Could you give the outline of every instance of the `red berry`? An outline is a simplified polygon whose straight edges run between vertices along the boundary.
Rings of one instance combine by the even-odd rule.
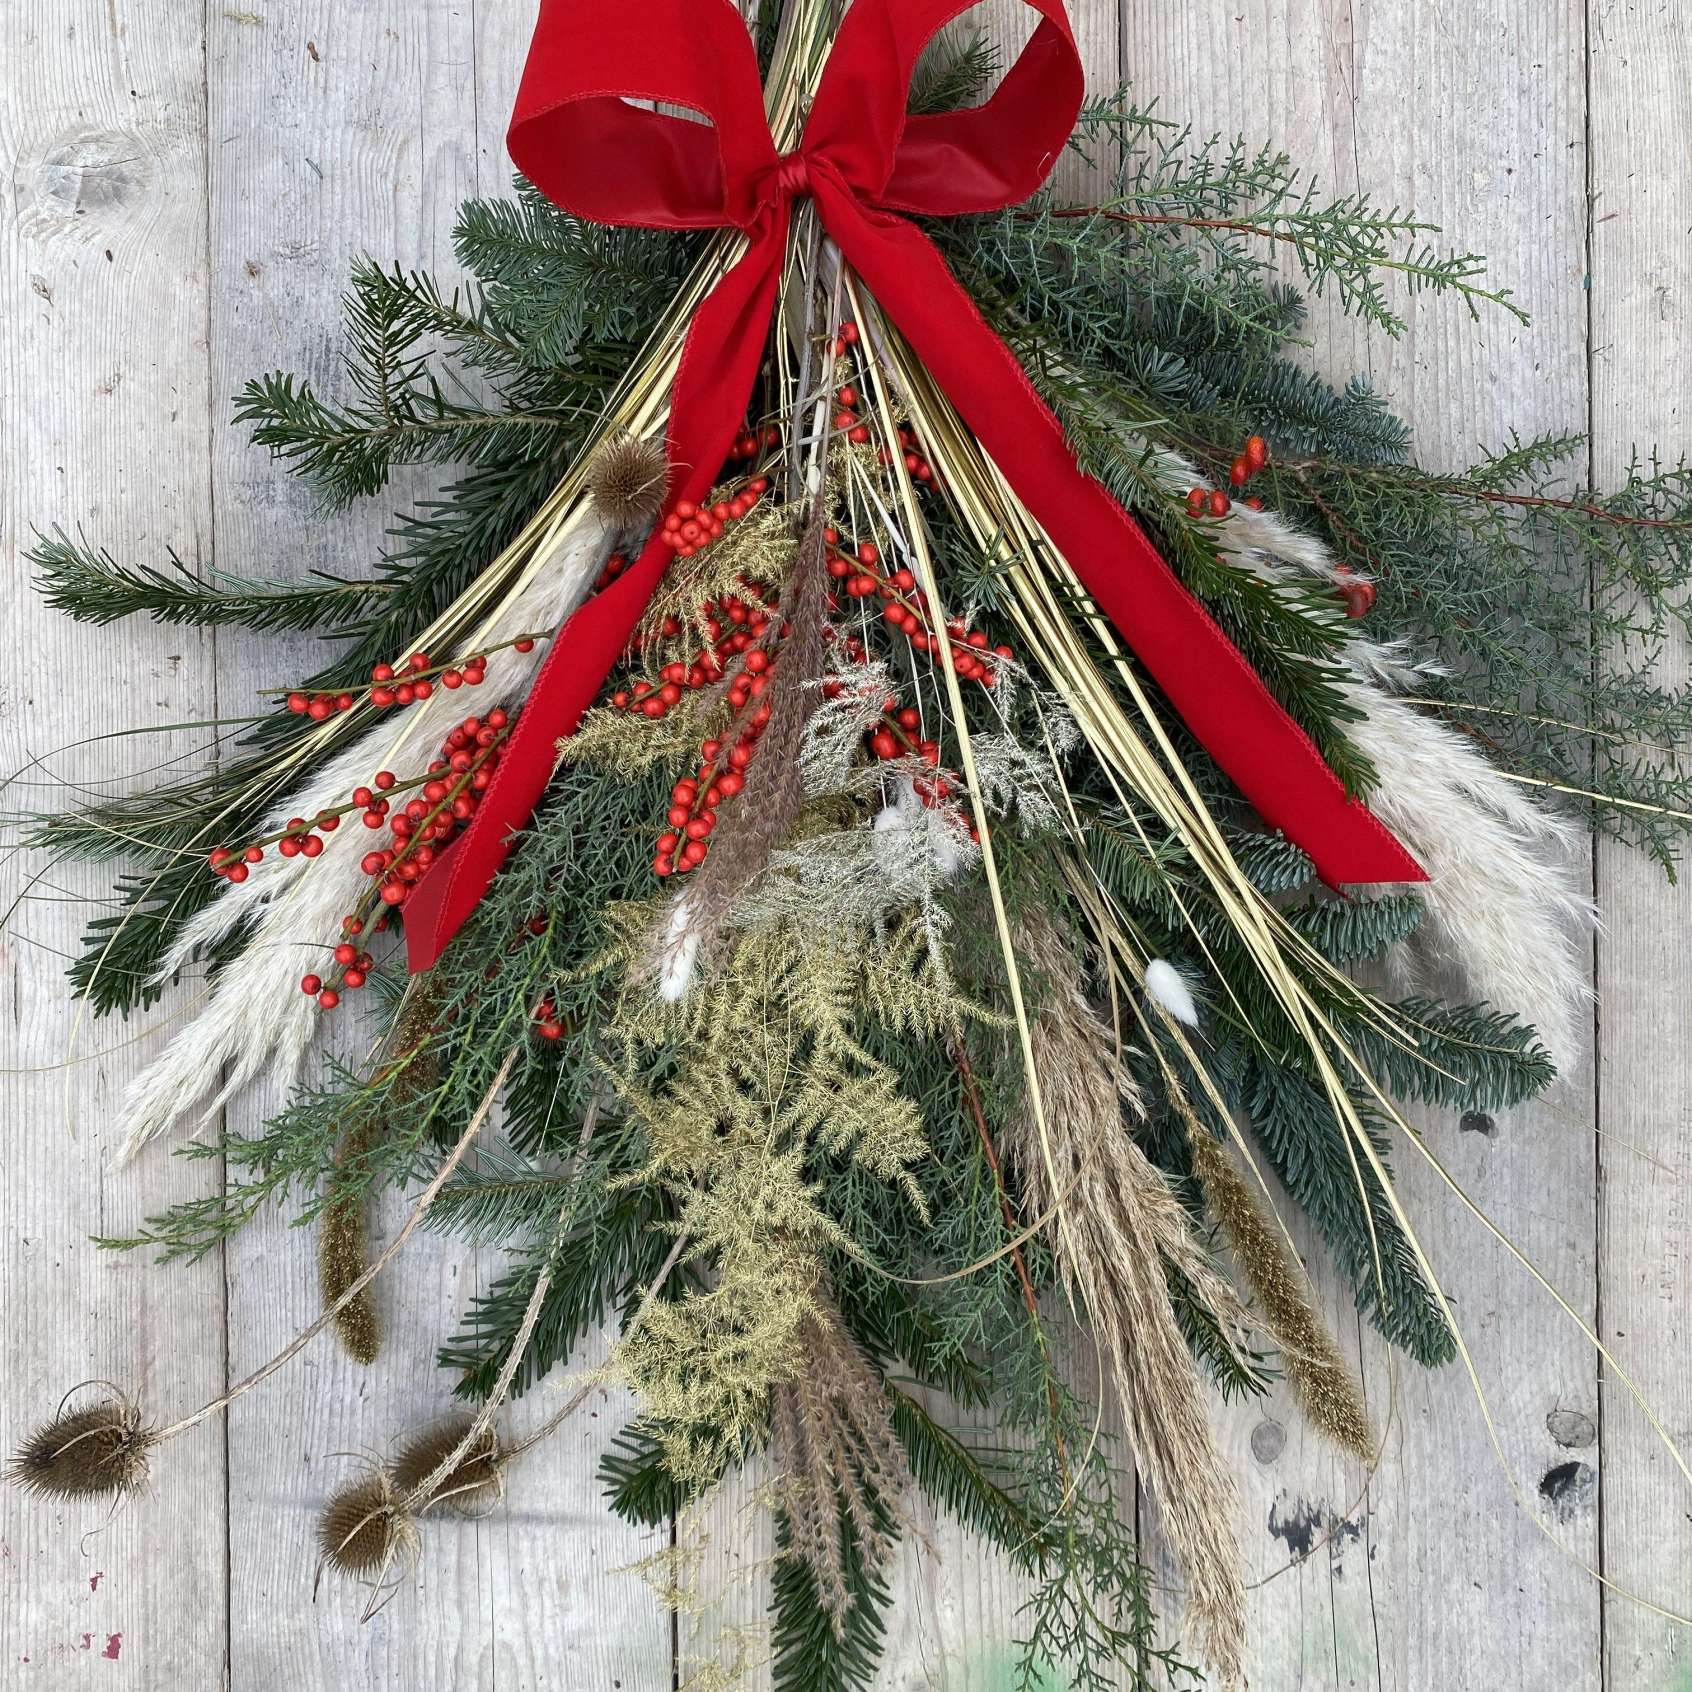
[[[1244,456],[1239,456],[1233,462],[1230,469],[1230,481],[1232,485],[1237,487],[1242,486],[1248,481],[1253,473],[1253,467]]]
[[[340,1004],[340,994],[332,988],[325,988],[317,997],[320,1008],[324,1010],[332,1010]]]
[[[1211,515],[1217,517],[1223,517],[1229,512],[1232,503],[1230,497],[1223,491],[1219,489],[1212,491],[1208,498],[1208,508]]]
[[[343,966],[353,965],[358,957],[358,948],[347,942],[342,942],[336,947],[333,955],[336,963]]]
[[[361,988],[366,984],[367,976],[365,971],[356,967],[347,969],[344,974],[343,981],[344,986],[350,990],[356,990]]]
[[[306,714],[310,702],[305,694],[297,691],[288,694],[286,703],[289,711],[295,714]]]
[[[1355,580],[1345,584],[1342,590],[1345,601],[1347,618],[1359,619],[1367,615],[1375,603],[1377,590],[1373,582],[1365,580]]]
[[[1245,445],[1244,458],[1253,471],[1260,470],[1268,463],[1269,451],[1266,440],[1261,435],[1255,434],[1247,438]]]
[[[1207,498],[1206,489],[1195,487],[1187,494],[1187,507],[1190,514],[1196,517],[1203,513]]]
[[[378,772],[374,778],[374,784],[377,789],[385,791],[392,788],[396,782],[396,778],[391,771],[383,770]]]
[[[322,989],[322,982],[320,977],[313,973],[309,973],[302,977],[300,985],[302,992],[309,996],[314,996]]]

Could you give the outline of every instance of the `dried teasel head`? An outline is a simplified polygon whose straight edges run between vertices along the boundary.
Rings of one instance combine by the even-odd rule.
[[[156,1440],[156,1431],[145,1425],[140,1407],[119,1392],[113,1396],[77,1410],[60,1409],[54,1418],[27,1437],[6,1469],[10,1481],[39,1496],[68,1500],[100,1496],[121,1497],[136,1491],[147,1478],[149,1453]]]
[[[600,516],[614,529],[632,529],[648,524],[658,514],[668,483],[668,461],[662,445],[654,440],[622,436],[607,442],[598,450],[589,468],[588,482],[593,501]]]
[[[414,1520],[403,1507],[403,1496],[389,1470],[373,1465],[334,1495],[324,1509],[319,1521],[320,1575],[324,1567],[367,1583],[382,1584],[413,1552],[418,1539]]]
[[[491,1509],[502,1494],[504,1481],[503,1463],[497,1435],[491,1427],[482,1430],[475,1441],[434,1487],[429,1498],[418,1503],[419,1510],[442,1506],[469,1517]],[[408,1497],[451,1457],[472,1426],[474,1418],[468,1415],[447,1419],[409,1439],[391,1466],[396,1489],[402,1498]]]

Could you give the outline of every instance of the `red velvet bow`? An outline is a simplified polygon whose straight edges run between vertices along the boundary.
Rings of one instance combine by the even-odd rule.
[[[672,394],[668,444],[672,499],[700,499],[712,486],[742,421],[768,335],[794,198],[809,193],[829,234],[1172,704],[1266,821],[1302,845],[1329,884],[1423,880],[1421,869],[1361,802],[1348,796],[1311,741],[1107,491],[1079,470],[1053,415],[922,232],[902,214],[953,215],[999,210],[1029,197],[1045,179],[1072,130],[1084,84],[1062,0],[1028,0],[1042,21],[993,96],[978,108],[936,115],[906,114],[910,75],[923,48],[970,0],[854,0],[839,31],[796,154],[778,157],[769,133],[752,40],[730,0],[544,0],[508,139],[512,157],[531,181],[565,210],[600,223],[669,228],[738,228],[751,244],[695,312]],[[550,778],[556,741],[573,729],[627,644],[671,556],[655,535],[632,565],[568,619],[539,674],[479,810],[461,838],[414,887],[405,912],[411,969],[428,968],[480,899]],[[713,127],[625,103],[629,97],[682,106],[710,118]]]

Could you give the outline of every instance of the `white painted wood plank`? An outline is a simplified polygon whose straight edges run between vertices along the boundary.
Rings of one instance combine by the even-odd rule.
[[[350,1466],[333,1453],[379,1449],[450,1407],[451,1377],[434,1367],[434,1351],[500,1261],[466,1252],[461,1242],[420,1235],[378,1290],[388,1334],[382,1359],[367,1372],[321,1340],[275,1391],[238,1406],[232,1426],[234,1687],[457,1686],[512,1692],[560,1684],[667,1686],[670,1630],[636,1582],[609,1572],[652,1548],[604,1512],[593,1472],[608,1429],[621,1421],[602,1395],[554,1442],[514,1471],[508,1506],[483,1523],[428,1522],[418,1582],[365,1627],[356,1622],[362,1594],[341,1590],[308,1607],[314,1511]],[[219,290],[213,337],[219,406],[249,376],[276,365],[304,372],[330,392],[340,389],[337,302],[358,253],[455,278],[450,237],[459,202],[482,189],[505,191],[505,167],[484,171],[489,126],[502,134],[504,112],[487,110],[478,71],[484,49],[509,60],[513,88],[530,21],[508,6],[484,23],[468,0],[344,7],[291,0],[213,22],[209,83],[213,125],[212,236]],[[215,435],[220,557],[234,566],[296,575],[313,566],[357,571],[375,556],[391,508],[437,485],[440,477],[408,476],[370,506],[325,521],[308,493],[226,428]],[[236,1369],[246,1369],[277,1348],[317,1310],[311,1240],[272,1215],[233,1246],[231,1344]],[[304,673],[315,663],[308,642],[230,641],[232,683],[248,689]],[[252,1129],[281,1101],[265,1095],[244,1101],[238,1122]],[[397,1198],[383,1208],[384,1238],[405,1210]],[[645,1613],[626,1614],[631,1592]]]
[[[1414,422],[1423,459],[1446,464],[1509,429],[1579,429],[1585,408],[1580,7],[1567,3],[1532,8],[1466,1],[1434,8],[1344,4],[1339,0],[1201,0],[1197,5],[1128,7],[1125,50],[1137,93],[1202,134],[1239,132],[1280,145],[1337,193],[1362,188],[1443,222],[1456,244],[1486,251],[1538,320],[1526,334],[1496,313],[1473,327],[1460,307],[1429,300],[1407,303],[1411,332],[1396,346],[1365,332],[1319,301],[1312,318],[1319,367],[1340,378],[1363,368]],[[1599,1672],[1596,1588],[1516,1511],[1460,1368],[1430,1376],[1400,1362],[1396,1431],[1367,1500],[1338,1540],[1252,1598],[1254,1685],[1369,1688],[1596,1686]],[[1401,1188],[1466,1327],[1511,1467],[1529,1493],[1561,1462],[1587,1460],[1555,1444],[1545,1419],[1558,1408],[1595,1415],[1595,1368],[1585,1345],[1401,1147]],[[1428,1122],[1430,1143],[1464,1185],[1588,1317],[1593,1281],[1591,1079],[1584,1068],[1545,1106],[1499,1124],[1496,1136],[1460,1132],[1450,1117]],[[1314,1523],[1344,1519],[1362,1476],[1304,1437],[1265,1464],[1252,1448],[1254,1428],[1223,1418],[1246,1492],[1248,1555],[1258,1569],[1281,1564]],[[1595,1499],[1583,1492],[1560,1536],[1589,1561],[1596,1552]],[[1362,1343],[1366,1390],[1376,1415],[1389,1394],[1386,1356],[1371,1332]]]
[[[81,628],[46,609],[30,590],[22,553],[34,525],[79,525],[121,555],[158,562],[168,544],[194,559],[208,546],[203,75],[198,11],[115,0],[27,1],[0,10],[0,292],[9,307],[0,345],[0,546],[8,598],[0,636],[0,769],[11,775],[30,759],[111,727],[216,714],[210,648],[188,631]],[[224,1374],[222,1267],[215,1257],[192,1271],[166,1271],[94,1248],[90,1235],[127,1232],[166,1203],[206,1190],[216,1167],[183,1168],[158,1157],[120,1172],[107,1167],[125,1126],[115,1112],[126,1082],[158,1049],[163,1013],[98,1025],[70,1000],[60,972],[110,881],[107,871],[8,857],[0,871],[0,909],[31,887],[0,939],[0,1207],[4,1214],[0,1317],[8,1338],[0,1437],[7,1454],[77,1380],[108,1375],[143,1398],[152,1417],[167,1420],[221,1390]],[[143,1689],[222,1684],[225,1648],[224,1440],[215,1424],[157,1454],[152,1487],[106,1525],[106,1505],[63,1507],[0,1492],[0,1684],[10,1687]],[[57,781],[104,781],[155,763],[159,744],[133,740],[67,750],[30,773]],[[8,788],[4,805],[56,808],[64,794],[48,782]]]
[[[1692,1119],[1685,1055],[1692,1044],[1692,888],[1668,885],[1656,869],[1625,849],[1608,842],[1599,847],[1599,888],[1608,928],[1599,941],[1600,1331],[1683,1451],[1692,1448],[1692,1381],[1686,1364],[1692,1339]],[[1686,375],[1692,358],[1692,241],[1685,209],[1686,166],[1692,161],[1692,27],[1683,8],[1660,0],[1631,6],[1604,0],[1590,9],[1593,225],[1593,461],[1599,481],[1619,480],[1634,448],[1661,441],[1672,456],[1692,446]],[[1605,1571],[1618,1584],[1683,1615],[1692,1615],[1692,1489],[1618,1382],[1607,1376],[1600,1399]],[[1692,1633],[1611,1594],[1604,1612],[1606,1686],[1636,1692],[1683,1692],[1692,1682]],[[1668,675],[1685,682],[1689,656],[1683,639],[1666,654]]]

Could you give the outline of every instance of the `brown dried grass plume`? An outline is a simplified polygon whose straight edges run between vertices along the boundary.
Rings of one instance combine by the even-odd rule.
[[[588,471],[589,490],[598,513],[612,528],[627,530],[643,526],[657,517],[668,483],[668,462],[663,446],[657,441],[624,435],[607,442],[596,453]]]
[[[486,1428],[419,1506],[423,1510],[440,1504],[462,1515],[475,1515],[494,1505],[503,1487],[503,1468],[497,1436],[492,1428]],[[395,1487],[402,1498],[411,1496],[452,1454],[469,1431],[474,1417],[464,1415],[448,1419],[412,1437],[403,1447],[392,1468]]]
[[[372,1467],[342,1488],[326,1505],[319,1520],[320,1566],[365,1582],[382,1582],[416,1544],[416,1527],[411,1515],[404,1510],[392,1474],[384,1468]]]
[[[121,1497],[137,1490],[147,1478],[149,1452],[155,1441],[155,1431],[145,1426],[139,1406],[120,1394],[77,1410],[60,1409],[50,1421],[27,1437],[8,1466],[7,1479],[36,1495],[65,1500],[103,1496]]]
[[[882,1380],[848,1334],[833,1302],[822,1292],[815,1311],[805,1318],[800,1335],[805,1356],[793,1380],[777,1386],[772,1403],[772,1431],[780,1504],[790,1528],[790,1554],[809,1568],[836,1637],[842,1639],[853,1600],[847,1585],[842,1534],[849,1522],[865,1560],[874,1568],[885,1567],[893,1543],[886,1526],[909,1480],[904,1452],[895,1433]]]

